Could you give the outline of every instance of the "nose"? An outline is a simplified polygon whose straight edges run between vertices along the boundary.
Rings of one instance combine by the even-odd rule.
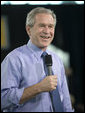
[[[43,33],[45,34],[49,34],[50,31],[48,26],[46,26],[45,28],[44,26]]]

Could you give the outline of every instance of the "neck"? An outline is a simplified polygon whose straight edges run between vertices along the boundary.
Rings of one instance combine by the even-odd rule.
[[[31,40],[30,40],[32,44],[36,46],[42,50],[42,51],[46,51],[47,47],[48,46],[45,46],[43,47],[36,44]]]
[[[39,47],[42,51],[46,51],[47,47]]]

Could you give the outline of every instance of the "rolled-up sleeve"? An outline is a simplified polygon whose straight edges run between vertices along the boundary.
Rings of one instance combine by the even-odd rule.
[[[11,108],[15,106],[19,106],[19,102],[24,90],[24,87],[20,87],[21,74],[20,63],[19,59],[14,55],[8,55],[4,60],[1,65],[1,109],[4,110],[2,109],[7,109]]]

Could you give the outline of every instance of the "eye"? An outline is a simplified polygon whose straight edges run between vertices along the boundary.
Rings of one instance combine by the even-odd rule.
[[[53,25],[49,25],[49,28],[54,28],[54,26]]]
[[[40,24],[39,27],[45,27],[45,25],[44,24]]]

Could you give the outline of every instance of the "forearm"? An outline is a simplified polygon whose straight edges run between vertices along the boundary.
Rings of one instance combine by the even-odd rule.
[[[52,76],[48,76],[44,78],[46,79],[44,79],[40,82],[34,85],[24,89],[24,91],[19,103],[21,104],[25,102],[26,101],[27,101],[32,98],[36,96],[38,94],[42,92],[48,92],[53,90],[56,89],[57,83],[57,79],[56,75]]]
[[[22,104],[35,96],[41,92],[43,92],[41,90],[40,83],[39,83],[37,84],[36,84],[27,88],[17,89],[19,88],[11,88],[4,90],[2,90],[1,95],[2,95],[1,98],[1,109],[4,110],[2,109],[7,109],[12,107],[15,106],[20,106],[18,105]]]
[[[24,102],[29,101],[29,99],[33,98],[34,97],[41,92],[42,92],[40,87],[40,83],[38,83],[34,85],[24,89],[24,91],[19,103],[19,104],[23,104]]]

